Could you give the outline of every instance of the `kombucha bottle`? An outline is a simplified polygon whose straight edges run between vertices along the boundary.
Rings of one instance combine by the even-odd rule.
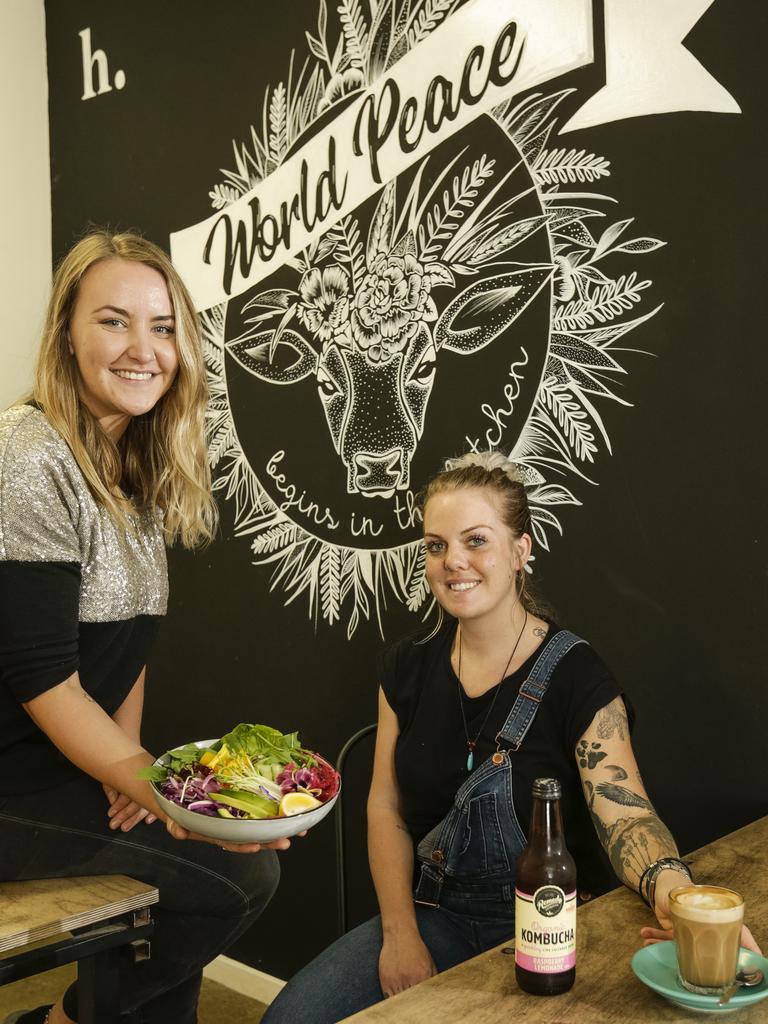
[[[565,846],[560,801],[562,792],[560,781],[544,777],[534,782],[532,808],[528,844],[518,860],[516,870],[515,926],[515,972],[518,985],[523,991],[537,995],[558,995],[570,989],[575,981],[576,917],[576,864]]]

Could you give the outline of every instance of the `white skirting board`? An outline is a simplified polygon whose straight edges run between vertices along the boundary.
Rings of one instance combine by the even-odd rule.
[[[269,1004],[285,985],[285,981],[226,956],[219,956],[204,968],[204,976],[237,992],[265,1004]]]

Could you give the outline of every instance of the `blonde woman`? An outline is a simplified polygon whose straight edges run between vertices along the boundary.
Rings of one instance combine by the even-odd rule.
[[[31,399],[0,414],[0,875],[4,880],[122,872],[160,887],[151,961],[136,967],[123,1009],[145,1024],[194,1024],[202,967],[235,940],[259,914],[273,893],[280,875],[275,854],[256,845],[219,847],[190,834],[168,820],[136,773],[155,759],[140,744],[145,664],[167,603],[166,544],[200,545],[211,537],[216,521],[202,430],[207,393],[198,321],[189,296],[164,251],[137,235],[94,232],[77,243],[56,270]],[[20,1024],[67,1024],[78,1020],[74,987],[56,1005],[11,1015]],[[235,850],[259,856],[232,857]]]

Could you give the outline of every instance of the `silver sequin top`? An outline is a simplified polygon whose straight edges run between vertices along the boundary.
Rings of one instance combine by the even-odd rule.
[[[78,562],[82,568],[78,618],[82,622],[124,621],[139,615],[164,615],[167,607],[168,588],[166,555],[159,514],[150,512],[135,515],[136,530],[124,530],[115,523],[107,511],[96,503],[68,445],[40,411],[30,406],[16,406],[0,414],[0,560],[35,562]]]

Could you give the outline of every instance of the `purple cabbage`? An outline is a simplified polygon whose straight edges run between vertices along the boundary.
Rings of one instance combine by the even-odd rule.
[[[188,769],[183,769],[178,773],[170,776],[164,781],[159,784],[159,790],[165,798],[192,811],[212,816],[218,816],[219,803],[210,799],[210,794],[221,790],[222,786],[211,771],[203,766],[199,766],[194,773]]]

